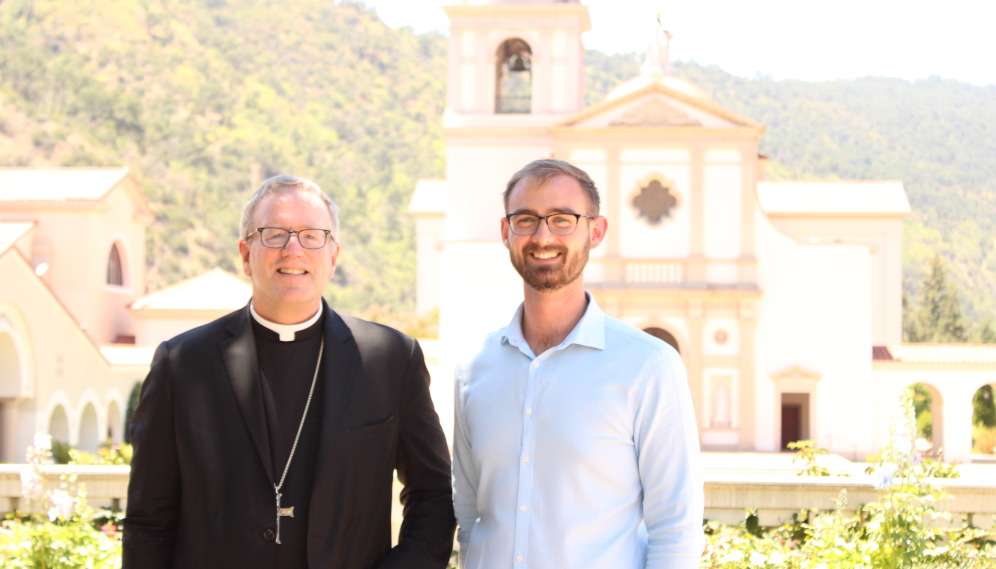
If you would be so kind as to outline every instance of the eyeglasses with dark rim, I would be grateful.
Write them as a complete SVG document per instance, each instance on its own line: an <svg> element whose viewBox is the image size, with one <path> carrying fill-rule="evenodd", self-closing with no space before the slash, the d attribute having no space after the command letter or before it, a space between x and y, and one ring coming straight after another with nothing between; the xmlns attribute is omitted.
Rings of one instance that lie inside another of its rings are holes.
<svg viewBox="0 0 996 569"><path fill-rule="evenodd" d="M296 234L299 244L306 249L321 249L330 238L331 231L326 229L305 229L293 231L280 228L270 227L258 228L246 237L247 242L255 233L260 233L260 241L263 246L270 248L275 248L279 249L285 247L289 241L291 235ZM331 238L333 242L335 238Z"/></svg>
<svg viewBox="0 0 996 569"><path fill-rule="evenodd" d="M581 218L595 219L591 216L573 213L557 213L546 216L539 216L532 214L520 213L522 214L506 214L510 229L515 235L526 236L532 235L537 231L541 221L545 220L549 230L552 234L560 236L570 235L574 233Z"/></svg>

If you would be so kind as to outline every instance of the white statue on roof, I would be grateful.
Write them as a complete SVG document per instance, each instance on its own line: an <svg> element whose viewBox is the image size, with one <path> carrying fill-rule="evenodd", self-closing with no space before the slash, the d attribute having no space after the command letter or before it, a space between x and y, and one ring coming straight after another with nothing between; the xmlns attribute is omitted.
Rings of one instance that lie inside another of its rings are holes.
<svg viewBox="0 0 996 569"><path fill-rule="evenodd" d="M646 59L641 68L641 74L646 77L657 77L671 74L672 71L669 60L669 43L673 36L668 31L664 29L661 21L660 14L658 14L656 24L649 35Z"/></svg>

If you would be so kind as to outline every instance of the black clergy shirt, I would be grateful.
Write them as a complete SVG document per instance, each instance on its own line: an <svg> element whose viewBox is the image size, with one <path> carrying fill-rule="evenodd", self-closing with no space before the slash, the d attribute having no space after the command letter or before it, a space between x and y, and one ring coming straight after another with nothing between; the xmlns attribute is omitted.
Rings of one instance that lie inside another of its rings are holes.
<svg viewBox="0 0 996 569"><path fill-rule="evenodd" d="M293 341L280 342L278 334L251 318L256 346L275 484L279 482L290 455L315 374L325 318L324 314L315 324L296 333ZM294 507L294 518L282 517L280 521L281 545L273 544L276 550L275 569L304 569L308 567L307 554L307 541L309 510L321 431L324 387L320 370L299 442L282 488L281 508ZM274 521L276 516L276 504L274 495Z"/></svg>

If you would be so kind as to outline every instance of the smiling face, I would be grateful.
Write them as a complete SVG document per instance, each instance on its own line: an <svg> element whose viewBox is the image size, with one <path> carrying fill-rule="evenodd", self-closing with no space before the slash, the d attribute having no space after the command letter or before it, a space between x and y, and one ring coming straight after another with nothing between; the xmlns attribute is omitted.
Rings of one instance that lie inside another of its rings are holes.
<svg viewBox="0 0 996 569"><path fill-rule="evenodd" d="M581 217L573 234L560 236L552 234L545 220L540 223L533 235L516 235L510 231L507 219L502 220L502 238L510 253L511 262L527 285L537 291L554 291L579 282L591 249L598 246L604 237L607 224L605 218L600 216L593 219ZM563 175L552 178L540 185L531 184L529 179L523 179L513 188L508 199L508 214L527 213L543 216L559 213L588 214L589 206L588 197L577 180L570 176Z"/></svg>
<svg viewBox="0 0 996 569"><path fill-rule="evenodd" d="M313 316L320 306L320 299L326 283L334 274L339 248L330 236L321 249L306 249L300 245L297 234L291 236L284 248L269 248L262 245L259 233L254 233L248 240L242 239L239 244L245 274L251 278L253 289L253 307L262 317L280 324L291 324L303 322ZM328 208L319 197L310 191L294 188L287 188L268 195L258 204L252 228L275 227L294 231L306 229L331 229L331 220Z"/></svg>

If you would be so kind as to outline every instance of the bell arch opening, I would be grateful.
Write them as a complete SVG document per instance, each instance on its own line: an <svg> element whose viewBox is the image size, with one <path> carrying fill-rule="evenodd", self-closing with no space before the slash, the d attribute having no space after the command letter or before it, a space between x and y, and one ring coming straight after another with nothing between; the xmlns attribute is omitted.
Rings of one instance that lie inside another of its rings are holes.
<svg viewBox="0 0 996 569"><path fill-rule="evenodd" d="M501 43L496 54L495 105L495 114L527 114L531 112L532 90L533 77L532 72L532 51L528 43L519 38L511 38Z"/></svg>
<svg viewBox="0 0 996 569"><path fill-rule="evenodd" d="M643 329L644 332L659 339L672 346L680 355L681 351L676 338L669 332L661 328L655 327L650 327Z"/></svg>

